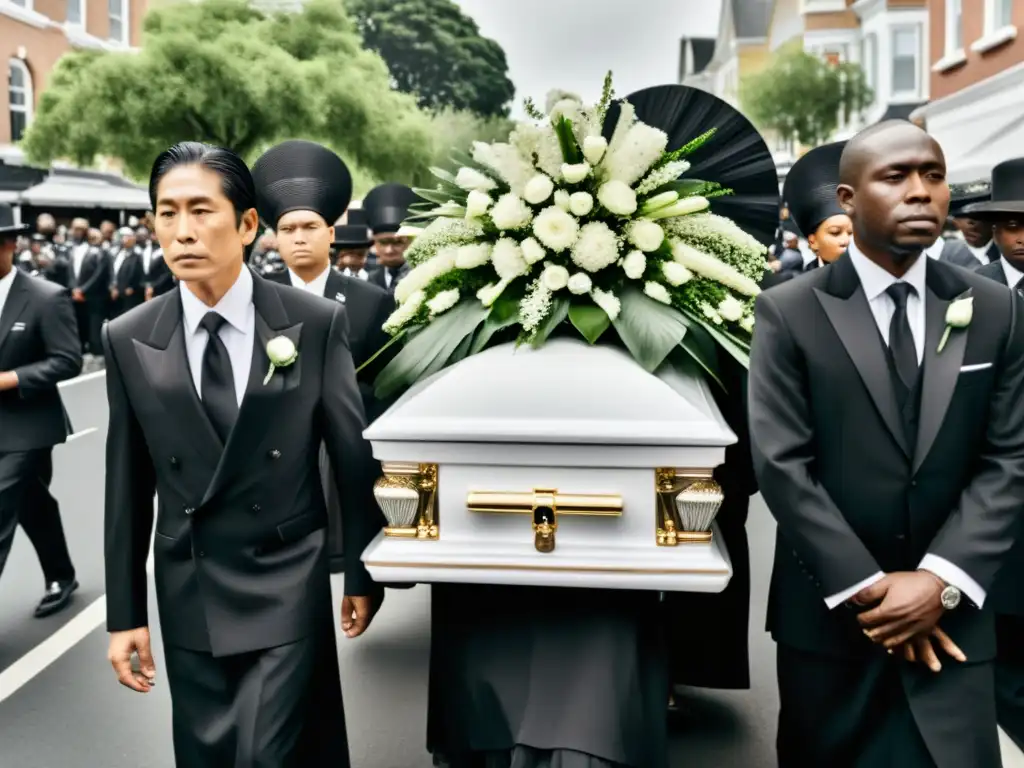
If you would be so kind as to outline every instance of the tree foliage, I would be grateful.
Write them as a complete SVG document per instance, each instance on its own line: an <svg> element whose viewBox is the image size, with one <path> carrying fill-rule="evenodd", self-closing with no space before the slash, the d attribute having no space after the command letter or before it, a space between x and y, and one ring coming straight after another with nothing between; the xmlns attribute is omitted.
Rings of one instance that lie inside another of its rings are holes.
<svg viewBox="0 0 1024 768"><path fill-rule="evenodd" d="M794 139L807 146L817 146L829 140L838 127L841 116L847 121L870 106L874 97L861 67L853 63L833 64L798 47L783 49L766 70L746 77L741 84L741 103L746 114L763 130L772 130L785 140Z"/></svg>
<svg viewBox="0 0 1024 768"><path fill-rule="evenodd" d="M23 144L30 159L44 164L61 157L89 167L98 155L121 158L129 175L145 178L157 153L179 140L198 140L229 147L250 161L271 144L294 137L319 141L337 150L365 176L411 182L420 168L430 164L433 140L430 117L419 110L411 97L392 90L386 66L377 54L364 49L352 22L336 1L313 0L297 13L264 15L244 0L207 0L164 6L148 14L144 22L144 44L140 52L73 52L60 59Z"/></svg>
<svg viewBox="0 0 1024 768"><path fill-rule="evenodd" d="M367 47L379 53L387 64L396 87L403 92L415 95L421 107L432 109L450 108L470 111L485 116L507 116L516 89L509 78L505 53L498 43L481 35L476 23L451 0L346 0L346 4Z"/></svg>

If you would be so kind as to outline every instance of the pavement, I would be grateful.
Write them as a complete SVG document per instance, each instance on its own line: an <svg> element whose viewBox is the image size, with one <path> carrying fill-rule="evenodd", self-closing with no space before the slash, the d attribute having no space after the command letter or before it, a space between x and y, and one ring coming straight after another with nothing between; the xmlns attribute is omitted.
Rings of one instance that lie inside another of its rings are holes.
<svg viewBox="0 0 1024 768"><path fill-rule="evenodd" d="M117 684L106 658L102 554L102 518L105 436L107 417L104 374L98 371L64 384L62 391L76 433L67 444L56 449L53 493L61 503L63 520L81 586L68 611L42 620L32 619L32 611L43 591L42 576L30 545L19 532L0 584L0 768L173 768L168 687L159 685L148 695L135 694ZM425 746L429 628L429 586L390 592L368 635L355 640L338 639L353 768L432 768ZM749 526L753 574L751 637L752 690L742 692L686 691L681 700L685 713L673 724L672 765L699 768L775 768L774 735L778 706L774 677L775 647L762 629L774 532L772 519L758 496L752 505ZM1024 768L1024 755L1004 737L1004 768ZM162 655L158 625L152 627L158 665ZM335 591L340 600L340 576Z"/></svg>

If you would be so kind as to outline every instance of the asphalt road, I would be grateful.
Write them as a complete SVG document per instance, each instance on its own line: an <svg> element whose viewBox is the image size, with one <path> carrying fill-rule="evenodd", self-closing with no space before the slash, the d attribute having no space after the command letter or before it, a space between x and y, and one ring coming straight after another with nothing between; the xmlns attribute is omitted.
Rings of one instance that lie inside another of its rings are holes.
<svg viewBox="0 0 1024 768"><path fill-rule="evenodd" d="M62 389L77 435L55 453L54 493L62 505L63 519L81 587L70 610L44 620L32 619L32 611L44 589L36 557L23 535L18 536L0 583L0 768L174 768L170 729L170 706L166 685L143 697L123 689L115 681L105 657L102 545L103 452L107 414L103 373L82 377ZM355 768L432 768L425 747L429 601L428 586L391 593L366 637L351 641L338 638L352 758ZM774 528L767 511L758 497L752 506L749 528L752 551L753 583L751 634L752 690L744 692L687 691L684 697L685 715L673 724L673 765L701 768L773 768L777 702L774 679L774 647L762 629ZM1024 755L1006 742L1004 768L1024 768ZM157 657L161 658L159 627L153 626ZM340 598L340 580L334 585Z"/></svg>

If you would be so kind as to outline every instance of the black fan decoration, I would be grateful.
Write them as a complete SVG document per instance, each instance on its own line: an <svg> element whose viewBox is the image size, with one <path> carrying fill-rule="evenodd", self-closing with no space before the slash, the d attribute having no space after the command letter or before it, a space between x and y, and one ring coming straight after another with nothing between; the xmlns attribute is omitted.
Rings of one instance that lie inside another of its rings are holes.
<svg viewBox="0 0 1024 768"><path fill-rule="evenodd" d="M686 158L692 165L683 177L718 183L724 188L733 190L733 194L711 199L711 211L730 219L766 246L773 242L778 225L780 196L778 174L770 151L760 134L747 118L729 104L708 92L682 85L663 85L640 90L624 98L634 107L638 119L665 132L669 136L668 150L673 152L714 127L715 135ZM610 139L620 116L620 102L613 102L609 107L604 126L604 136Z"/></svg>

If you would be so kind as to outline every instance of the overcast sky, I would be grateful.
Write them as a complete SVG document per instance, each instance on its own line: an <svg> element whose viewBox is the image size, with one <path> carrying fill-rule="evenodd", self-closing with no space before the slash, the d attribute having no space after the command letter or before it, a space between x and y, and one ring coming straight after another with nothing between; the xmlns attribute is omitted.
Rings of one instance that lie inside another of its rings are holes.
<svg viewBox="0 0 1024 768"><path fill-rule="evenodd" d="M521 100L529 95L543 108L545 94L554 87L578 93L590 102L599 96L604 75L610 68L614 73L616 92L622 96L644 87L677 82L679 41L683 37L716 36L718 23L720 0L455 0L477 22L483 35L499 41L506 53L512 79L517 88L514 116L521 115Z"/></svg>

